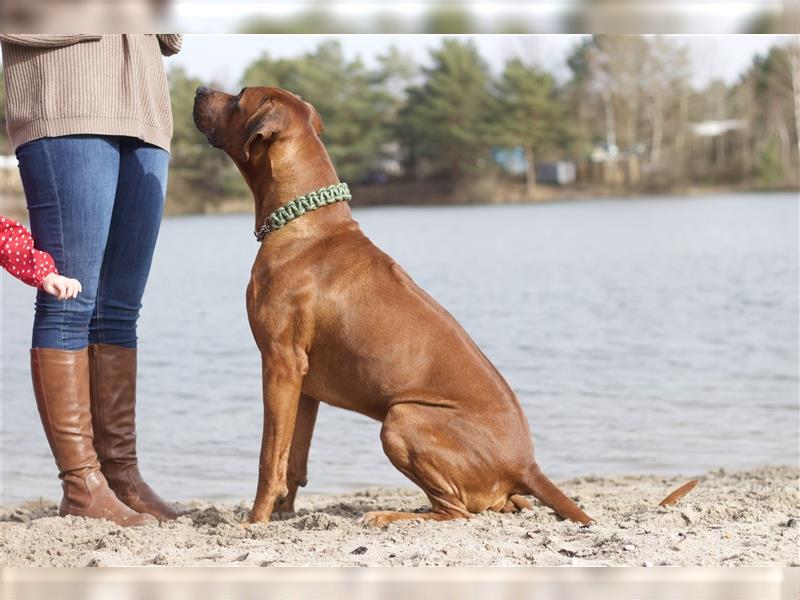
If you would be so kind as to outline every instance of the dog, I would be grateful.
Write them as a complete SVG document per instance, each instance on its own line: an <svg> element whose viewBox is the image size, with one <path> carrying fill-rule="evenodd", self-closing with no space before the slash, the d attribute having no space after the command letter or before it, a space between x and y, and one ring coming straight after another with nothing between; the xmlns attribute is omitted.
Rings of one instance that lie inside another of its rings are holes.
<svg viewBox="0 0 800 600"><path fill-rule="evenodd" d="M432 508L426 513L383 511L365 513L364 522L379 526L406 519L445 520L470 517L485 510L511 512L533 506L524 496L531 494L564 518L586 525L593 520L544 475L534 459L532 439L526 418L513 390L456 320L408 276L395 261L372 244L353 219L347 202L334 202L306 212L283 226L269 215L293 199L317 197L308 193L341 183L320 137L324 125L314 106L288 91L272 87L246 87L236 96L201 86L196 93L193 113L195 124L212 146L222 149L234 161L254 195L258 236L263 238L252 268L246 296L248 320L262 358L264 419L257 490L249 522L268 522L273 512L293 512L297 487L307 484L307 460L319 402L354 411L382 422L380 440L391 463L426 493Z"/></svg>

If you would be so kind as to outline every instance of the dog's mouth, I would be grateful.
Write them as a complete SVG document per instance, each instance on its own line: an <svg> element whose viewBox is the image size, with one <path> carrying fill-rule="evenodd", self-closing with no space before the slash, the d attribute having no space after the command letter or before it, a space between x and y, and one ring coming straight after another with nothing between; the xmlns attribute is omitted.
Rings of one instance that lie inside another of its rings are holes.
<svg viewBox="0 0 800 600"><path fill-rule="evenodd" d="M196 127L204 135L211 146L217 148L222 148L217 142L215 138L215 127L208 125L208 116L202 108L198 106L198 102L195 102L193 109L193 120Z"/></svg>

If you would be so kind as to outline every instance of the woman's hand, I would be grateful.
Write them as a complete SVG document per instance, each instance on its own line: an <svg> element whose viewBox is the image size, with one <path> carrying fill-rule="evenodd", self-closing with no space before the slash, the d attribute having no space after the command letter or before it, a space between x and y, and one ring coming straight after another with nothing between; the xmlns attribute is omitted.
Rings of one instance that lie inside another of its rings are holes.
<svg viewBox="0 0 800 600"><path fill-rule="evenodd" d="M53 273L45 277L42 283L42 289L46 292L56 297L60 300L64 300L76 297L82 290L81 284L78 280L69 278Z"/></svg>

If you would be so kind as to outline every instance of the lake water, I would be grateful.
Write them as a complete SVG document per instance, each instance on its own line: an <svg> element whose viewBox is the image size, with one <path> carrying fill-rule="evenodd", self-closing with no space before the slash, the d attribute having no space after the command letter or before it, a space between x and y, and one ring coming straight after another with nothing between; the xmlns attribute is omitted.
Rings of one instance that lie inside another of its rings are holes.
<svg viewBox="0 0 800 600"><path fill-rule="evenodd" d="M366 208L355 211L362 228L460 321L515 389L530 421L539 463L555 479L582 474L639 473L701 474L710 469L798 463L798 197L791 194L748 195L596 201L557 204L418 208ZM255 251L251 216L201 216L165 219L140 324L139 446L142 470L155 488L167 498L251 499L255 490L261 428L260 363L246 320L244 292ZM4 274L2 278L2 501L8 504L35 496L60 497L59 483L35 407L27 368L33 291ZM412 485L384 458L378 436L381 425L362 416L322 405L311 450L308 492L335 492L376 485Z"/></svg>

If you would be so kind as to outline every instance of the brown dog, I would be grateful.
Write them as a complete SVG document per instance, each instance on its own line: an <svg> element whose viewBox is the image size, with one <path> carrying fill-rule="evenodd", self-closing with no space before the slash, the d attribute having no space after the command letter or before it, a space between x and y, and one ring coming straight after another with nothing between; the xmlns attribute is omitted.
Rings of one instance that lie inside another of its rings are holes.
<svg viewBox="0 0 800 600"><path fill-rule="evenodd" d="M382 422L381 442L392 464L426 492L433 509L428 513L376 512L365 514L365 521L381 526L400 519L454 519L488 510L509 512L532 506L522 495L532 494L563 517L586 524L592 520L542 473L534 460L531 434L520 404L505 380L450 314L431 298L389 257L372 244L353 219L347 203L339 202L306 214L265 237L257 254L246 296L250 326L262 356L264 420L257 492L250 518L252 522L268 522L273 511L292 511L297 487L305 485L307 458L319 401L356 411ZM255 198L257 228L279 207L298 196L339 182L320 137L322 120L313 106L287 91L276 88L246 88L236 96L199 87L194 106L195 123L213 145L229 154L246 180Z"/></svg>

